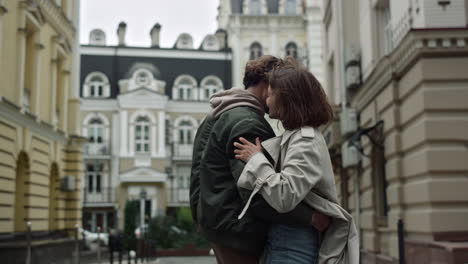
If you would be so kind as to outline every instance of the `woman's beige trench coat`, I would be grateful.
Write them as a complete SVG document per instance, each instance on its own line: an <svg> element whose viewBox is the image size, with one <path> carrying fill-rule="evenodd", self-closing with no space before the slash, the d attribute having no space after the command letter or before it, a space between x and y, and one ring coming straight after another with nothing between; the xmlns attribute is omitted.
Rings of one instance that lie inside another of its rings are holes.
<svg viewBox="0 0 468 264"><path fill-rule="evenodd" d="M273 138L262 143L263 147L269 154L274 161L274 165L271 164L263 153L258 153L251 157L244 169L237 183L239 187L253 190L252 194L243 211L239 216L240 219L247 209L253 196L259 192L268 203L279 212L288 212L303 200L316 210L329 216L333 219L329 228L325 231L319 252L318 264L359 264L359 241L357 231L351 215L338 204L332 167L326 143L320 131L311 127L304 127L300 129L286 131L282 136ZM280 169L277 173L274 168L280 159Z"/></svg>

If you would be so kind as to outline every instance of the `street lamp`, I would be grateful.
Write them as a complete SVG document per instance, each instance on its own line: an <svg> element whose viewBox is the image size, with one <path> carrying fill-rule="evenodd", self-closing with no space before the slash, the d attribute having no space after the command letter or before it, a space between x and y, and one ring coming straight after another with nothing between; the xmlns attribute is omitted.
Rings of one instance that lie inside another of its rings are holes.
<svg viewBox="0 0 468 264"><path fill-rule="evenodd" d="M145 211L145 203L147 195L147 193L145 189L141 189L140 194L140 228L143 229L145 218L144 219Z"/></svg>
<svg viewBox="0 0 468 264"><path fill-rule="evenodd" d="M172 173L172 167L166 167L166 174L167 174L171 184L170 189L171 194L170 195L172 204L173 202L174 204L174 175Z"/></svg>

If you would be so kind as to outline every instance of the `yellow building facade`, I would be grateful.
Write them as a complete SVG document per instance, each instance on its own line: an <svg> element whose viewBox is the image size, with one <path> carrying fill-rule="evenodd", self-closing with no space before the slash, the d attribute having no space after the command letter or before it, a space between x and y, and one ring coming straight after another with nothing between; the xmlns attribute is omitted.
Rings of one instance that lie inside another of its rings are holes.
<svg viewBox="0 0 468 264"><path fill-rule="evenodd" d="M79 187L82 171L81 145L83 141L78 135L77 116L79 112L79 98L74 92L78 64L76 28L78 23L79 1L64 0L58 1L35 0L29 1L6 0L0 2L0 256L11 256L6 261L13 261L12 255L20 257L24 249L24 240L28 222L30 223L33 237L40 237L42 246L65 247L74 228L81 218ZM63 243L53 245L51 237L60 238ZM35 243L33 241L33 260ZM42 263L45 259L34 263Z"/></svg>

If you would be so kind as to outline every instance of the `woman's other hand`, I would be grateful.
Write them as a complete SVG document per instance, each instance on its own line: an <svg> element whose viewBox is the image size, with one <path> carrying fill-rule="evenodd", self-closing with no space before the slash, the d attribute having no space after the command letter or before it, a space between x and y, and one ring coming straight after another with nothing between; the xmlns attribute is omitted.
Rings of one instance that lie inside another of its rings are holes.
<svg viewBox="0 0 468 264"><path fill-rule="evenodd" d="M239 140L242 143L235 142L234 145L237 149L234 150L235 156L235 158L243 161L246 162L254 155L262 151L262 149L259 138L257 136L256 140L256 144L254 144L242 137L240 137Z"/></svg>

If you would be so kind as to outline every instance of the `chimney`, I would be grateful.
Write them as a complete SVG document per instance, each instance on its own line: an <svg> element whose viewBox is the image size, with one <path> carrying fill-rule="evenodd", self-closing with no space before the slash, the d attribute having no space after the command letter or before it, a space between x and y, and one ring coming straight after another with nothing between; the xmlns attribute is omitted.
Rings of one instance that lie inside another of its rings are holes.
<svg viewBox="0 0 468 264"><path fill-rule="evenodd" d="M156 23L153 27L150 32L151 40L151 47L154 47L159 48L160 44L160 35L161 25L158 23Z"/></svg>
<svg viewBox="0 0 468 264"><path fill-rule="evenodd" d="M218 29L215 34L215 35L218 40L220 47L221 51L222 50L226 48L227 48L227 32L223 29Z"/></svg>
<svg viewBox="0 0 468 264"><path fill-rule="evenodd" d="M117 30L118 40L118 45L121 46L125 46L125 41L126 27L126 23L124 22L120 22Z"/></svg>

